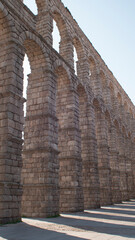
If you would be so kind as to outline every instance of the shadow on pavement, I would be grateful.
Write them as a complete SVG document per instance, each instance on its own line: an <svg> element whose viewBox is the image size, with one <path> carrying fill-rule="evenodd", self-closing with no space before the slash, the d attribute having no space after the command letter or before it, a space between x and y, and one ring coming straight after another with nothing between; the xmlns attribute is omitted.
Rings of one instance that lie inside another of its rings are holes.
<svg viewBox="0 0 135 240"><path fill-rule="evenodd" d="M43 229L39 227L32 226L23 222L22 223L6 225L0 227L0 239L13 240L46 240L44 239L51 240L83 240L84 238L75 237L64 233ZM84 239L86 240L86 238Z"/></svg>
<svg viewBox="0 0 135 240"><path fill-rule="evenodd" d="M123 210L117 209L112 209L114 208L108 209L103 208L99 211L106 213L112 213L116 214L114 213L118 214L123 215L121 214L129 215L133 215L134 217L135 213L135 209L134 211L127 210L121 209Z"/></svg>
<svg viewBox="0 0 135 240"><path fill-rule="evenodd" d="M120 236L124 237L131 238L135 237L135 226L129 225L128 226L126 225L110 223L106 223L102 221L95 221L91 220L79 219L79 216L83 217L87 217L87 215L85 213L81 215L76 215L76 218L70 218L70 214L69 217L60 217L59 219L55 220L50 220L52 219L46 220L48 219L41 220L44 221L51 222L56 224L60 224L68 226L75 228L78 228L87 231L94 231L94 232L107 234ZM96 219L96 216L95 217ZM98 217L97 218L98 220Z"/></svg>
<svg viewBox="0 0 135 240"><path fill-rule="evenodd" d="M60 217L56 219L40 219L39 221L45 221L57 224L60 224L72 227L81 229L87 231L93 231L98 233L102 233L106 234L115 235L128 238L135 238L135 219L133 216L135 215L135 211L132 211L124 210L124 204L122 210L116 209L112 209L116 207L114 206L113 205L111 209L109 205L110 210L105 208L107 207L100 209L98 209L96 214L96 209L91 211L89 210L83 213L68 214L64 214ZM117 221L115 222L111 223L103 220L108 220ZM112 215L112 213L115 214L119 214L118 216ZM135 206L133 206L132 209L135 210ZM127 209L126 203L125 205L125 209ZM122 216L123 214L128 215L126 216ZM119 209L119 205L117 205L118 207ZM132 216L132 217L129 216L133 215ZM109 215L107 214L110 213ZM116 222L119 221L121 222Z"/></svg>
<svg viewBox="0 0 135 240"><path fill-rule="evenodd" d="M100 219L104 219L113 220L127 222L135 222L135 218L131 217L133 218L130 217L122 216L118 215L120 216L111 215L107 215L103 213L101 215L100 212L95 213L97 212L92 213L94 212L88 212L90 211L86 212L88 211L84 212L87 214L87 217L93 218L97 219L96 218Z"/></svg>
<svg viewBox="0 0 135 240"><path fill-rule="evenodd" d="M129 239L131 238L135 239L135 220L134 215L135 211L128 210L126 205L122 204L122 209L119 209L119 205L110 207L106 207L96 210L88 210L84 212L80 213L68 214L63 214L59 218L31 219L24 219L25 222L12 225L6 225L0 228L0 236L7 240L41 240L45 239L50 240L68 240L72 239L73 240L90 239L92 233L91 232L116 236L124 237ZM71 236L71 231L78 232L78 237L80 231L83 237L83 232L88 233L88 237L84 238ZM133 205L132 209L135 210L135 205ZM47 229L47 226L51 226L52 227ZM124 213L127 216L123 216ZM126 207L124 211L124 206ZM117 216L113 214L118 214Z"/></svg>

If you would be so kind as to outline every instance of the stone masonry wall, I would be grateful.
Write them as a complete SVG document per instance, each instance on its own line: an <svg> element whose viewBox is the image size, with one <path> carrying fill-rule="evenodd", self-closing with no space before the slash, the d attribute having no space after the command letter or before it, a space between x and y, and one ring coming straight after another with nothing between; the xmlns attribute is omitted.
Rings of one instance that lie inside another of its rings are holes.
<svg viewBox="0 0 135 240"><path fill-rule="evenodd" d="M48 217L55 216L62 212L74 212L114 203L118 203L135 197L135 107L129 98L95 49L79 27L69 11L60 0L36 0L38 11L37 17L23 4L23 0L0 0L0 143L0 223L21 221L21 216L32 217ZM23 105L25 101L23 97L23 61L26 53L30 61L31 71L28 81L26 118L24 120ZM53 28L53 20L57 23L60 35L59 53L52 48L53 39L52 34ZM74 46L78 57L76 74L74 68ZM21 136L24 128L24 140Z"/></svg>

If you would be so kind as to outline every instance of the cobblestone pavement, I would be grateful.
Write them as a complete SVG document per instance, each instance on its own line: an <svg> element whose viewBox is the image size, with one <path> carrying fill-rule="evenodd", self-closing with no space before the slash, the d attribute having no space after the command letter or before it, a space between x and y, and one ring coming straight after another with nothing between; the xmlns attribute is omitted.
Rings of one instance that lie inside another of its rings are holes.
<svg viewBox="0 0 135 240"><path fill-rule="evenodd" d="M124 202L121 204L116 204L113 206L102 207L101 209L91 210L87 210L83 213L67 214L63 214L59 217L55 218L41 219L23 219L22 223L13 224L5 225L0 227L0 240L43 240L41 239L50 240L79 240L83 239L94 240L112 240L135 239L135 200L131 200L130 202Z"/></svg>

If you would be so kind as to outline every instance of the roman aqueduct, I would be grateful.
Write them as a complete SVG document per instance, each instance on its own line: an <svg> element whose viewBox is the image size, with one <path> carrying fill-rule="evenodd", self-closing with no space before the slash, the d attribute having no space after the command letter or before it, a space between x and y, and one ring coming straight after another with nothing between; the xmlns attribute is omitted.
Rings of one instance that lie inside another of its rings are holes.
<svg viewBox="0 0 135 240"><path fill-rule="evenodd" d="M62 212L73 212L98 207L109 204L118 203L135 197L135 107L120 85L71 15L60 0L36 0L38 11L37 17L23 4L23 0L0 0L0 139L1 143L0 148L0 224L20 220L21 216L32 217L44 217L55 216ZM25 101L23 97L23 63L25 52L30 60L31 72L28 80L27 97L27 113L24 120L23 105ZM53 49L52 44L53 18L56 22L60 33L61 40L58 53ZM73 46L76 50L78 58L76 75L74 68ZM24 141L21 137L24 125Z"/></svg>

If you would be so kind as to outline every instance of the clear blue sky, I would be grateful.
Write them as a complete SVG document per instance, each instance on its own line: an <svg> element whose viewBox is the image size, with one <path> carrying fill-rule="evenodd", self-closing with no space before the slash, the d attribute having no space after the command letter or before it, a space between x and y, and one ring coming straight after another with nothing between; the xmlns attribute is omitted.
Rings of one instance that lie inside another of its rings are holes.
<svg viewBox="0 0 135 240"><path fill-rule="evenodd" d="M71 13L78 23L81 28L92 43L116 78L121 85L125 90L135 105L135 60L134 62L135 54L135 0L62 0L65 6L69 9ZM24 3L34 12L36 13L35 0L24 0Z"/></svg>

